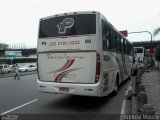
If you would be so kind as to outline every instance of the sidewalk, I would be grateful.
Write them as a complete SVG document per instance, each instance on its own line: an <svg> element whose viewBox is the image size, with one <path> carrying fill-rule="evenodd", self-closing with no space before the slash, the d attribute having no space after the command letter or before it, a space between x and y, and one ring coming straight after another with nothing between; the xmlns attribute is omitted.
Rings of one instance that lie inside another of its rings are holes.
<svg viewBox="0 0 160 120"><path fill-rule="evenodd" d="M151 71L147 73L146 71L142 76L142 83L145 87L145 89L148 99L148 103L152 104L156 112L160 113L160 70L152 69L154 70L149 70Z"/></svg>

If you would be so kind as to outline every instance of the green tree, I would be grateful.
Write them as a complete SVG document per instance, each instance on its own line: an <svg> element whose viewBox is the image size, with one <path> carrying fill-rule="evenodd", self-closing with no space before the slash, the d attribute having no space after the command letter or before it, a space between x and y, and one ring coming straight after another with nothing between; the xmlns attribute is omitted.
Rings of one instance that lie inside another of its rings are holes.
<svg viewBox="0 0 160 120"><path fill-rule="evenodd" d="M160 46L159 44L156 48L155 57L156 60L160 62Z"/></svg>
<svg viewBox="0 0 160 120"><path fill-rule="evenodd" d="M160 32L160 27L156 29L155 28L153 35L154 36L158 35Z"/></svg>
<svg viewBox="0 0 160 120"><path fill-rule="evenodd" d="M0 43L0 50L5 49L9 48L8 47L8 44L2 43Z"/></svg>
<svg viewBox="0 0 160 120"><path fill-rule="evenodd" d="M156 60L160 62L160 46L159 44L156 48L155 57ZM158 28L154 30L153 35L153 36L157 36L160 32L160 27L158 27Z"/></svg>

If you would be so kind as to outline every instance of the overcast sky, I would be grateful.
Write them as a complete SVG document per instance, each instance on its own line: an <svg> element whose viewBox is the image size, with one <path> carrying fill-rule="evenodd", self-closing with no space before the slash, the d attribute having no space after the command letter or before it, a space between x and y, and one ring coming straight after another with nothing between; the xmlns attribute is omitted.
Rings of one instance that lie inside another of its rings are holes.
<svg viewBox="0 0 160 120"><path fill-rule="evenodd" d="M78 11L98 11L102 13L118 30L128 30L128 32L145 31L149 31L152 33L158 27L160 27L160 0L0 0L0 43L5 43L9 44L16 43L25 43L29 46L36 46L37 42L38 26L40 18L61 13L71 12ZM139 34L130 34L128 38L131 41L143 41L150 40L150 35L147 33L143 33ZM159 35L152 40L160 40L160 35Z"/></svg>

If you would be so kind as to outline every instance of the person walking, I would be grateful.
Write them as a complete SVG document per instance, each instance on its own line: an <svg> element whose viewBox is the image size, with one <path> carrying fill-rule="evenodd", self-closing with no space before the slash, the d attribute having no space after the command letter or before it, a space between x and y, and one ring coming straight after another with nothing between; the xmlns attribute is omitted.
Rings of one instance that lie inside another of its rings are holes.
<svg viewBox="0 0 160 120"><path fill-rule="evenodd" d="M14 79L15 81L17 77L19 81L20 80L18 68L18 64L16 64L15 67L15 74Z"/></svg>

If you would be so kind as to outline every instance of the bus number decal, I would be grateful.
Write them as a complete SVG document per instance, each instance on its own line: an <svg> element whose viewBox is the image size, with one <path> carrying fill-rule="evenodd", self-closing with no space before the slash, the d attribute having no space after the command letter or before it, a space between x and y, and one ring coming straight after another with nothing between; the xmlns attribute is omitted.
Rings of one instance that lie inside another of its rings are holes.
<svg viewBox="0 0 160 120"><path fill-rule="evenodd" d="M66 46L79 45L80 43L80 41L62 41L60 42L50 42L49 45L50 47L55 46Z"/></svg>
<svg viewBox="0 0 160 120"><path fill-rule="evenodd" d="M51 42L50 41L49 46L56 46L57 45L56 42Z"/></svg>
<svg viewBox="0 0 160 120"><path fill-rule="evenodd" d="M85 43L91 43L91 39L87 39L86 38Z"/></svg>

